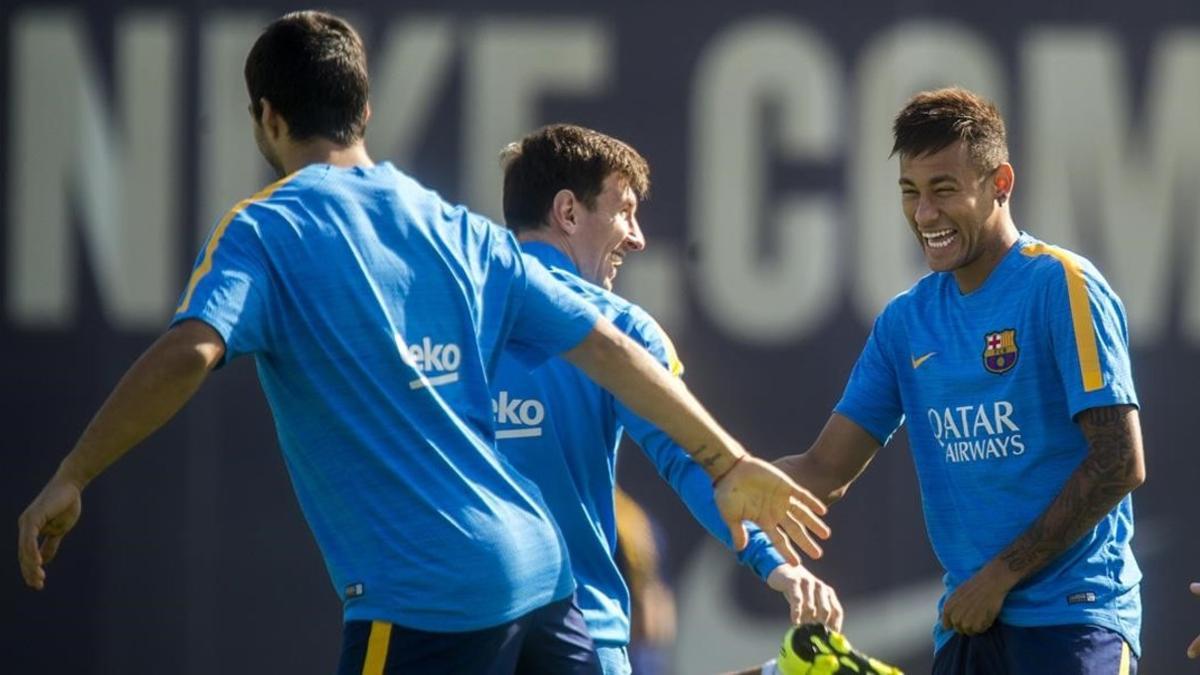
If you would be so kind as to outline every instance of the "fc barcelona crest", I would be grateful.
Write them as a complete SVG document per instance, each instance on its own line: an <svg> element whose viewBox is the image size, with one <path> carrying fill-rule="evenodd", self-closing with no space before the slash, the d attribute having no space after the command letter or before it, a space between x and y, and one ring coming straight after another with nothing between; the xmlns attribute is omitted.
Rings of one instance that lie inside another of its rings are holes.
<svg viewBox="0 0 1200 675"><path fill-rule="evenodd" d="M1016 329L1007 329L1001 331L985 334L985 348L983 352L984 367L990 372L997 374L1002 374L1012 369L1017 363L1019 351L1016 342Z"/></svg>

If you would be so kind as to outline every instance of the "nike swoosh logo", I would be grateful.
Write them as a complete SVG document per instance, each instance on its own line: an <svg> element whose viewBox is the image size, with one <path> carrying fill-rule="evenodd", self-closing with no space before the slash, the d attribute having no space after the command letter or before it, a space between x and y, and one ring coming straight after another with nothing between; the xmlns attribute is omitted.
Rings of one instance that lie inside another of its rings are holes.
<svg viewBox="0 0 1200 675"><path fill-rule="evenodd" d="M926 361L930 358L937 354L935 352L930 352L919 357L915 357L911 358L912 366L914 370L918 368Z"/></svg>

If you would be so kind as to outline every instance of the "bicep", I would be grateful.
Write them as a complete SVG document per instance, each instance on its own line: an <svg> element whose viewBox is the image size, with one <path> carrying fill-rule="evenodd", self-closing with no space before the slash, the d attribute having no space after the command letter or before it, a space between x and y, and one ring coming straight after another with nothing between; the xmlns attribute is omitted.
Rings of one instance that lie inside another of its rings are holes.
<svg viewBox="0 0 1200 675"><path fill-rule="evenodd" d="M600 315L596 309L551 275L533 258L525 256L524 277L516 280L518 297L514 299L515 314L509 339L517 348L511 351L530 367L536 366L546 359L577 347L591 333Z"/></svg>
<svg viewBox="0 0 1200 675"><path fill-rule="evenodd" d="M225 340L217 330L201 319L186 319L170 328L165 337L170 340L177 348L194 352L202 358L206 366L210 370L220 364L226 351Z"/></svg>
<svg viewBox="0 0 1200 675"><path fill-rule="evenodd" d="M1090 408L1082 411L1075 418L1087 442L1090 456L1100 460L1113 471L1126 475L1144 476L1144 454L1141 435L1139 411L1132 405L1113 405Z"/></svg>

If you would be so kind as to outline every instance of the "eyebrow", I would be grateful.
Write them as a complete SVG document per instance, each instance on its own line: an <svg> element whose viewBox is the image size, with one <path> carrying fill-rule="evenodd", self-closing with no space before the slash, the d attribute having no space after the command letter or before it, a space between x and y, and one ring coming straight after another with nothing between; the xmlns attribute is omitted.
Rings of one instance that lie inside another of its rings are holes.
<svg viewBox="0 0 1200 675"><path fill-rule="evenodd" d="M938 174L929 179L929 184L936 184L946 182L951 182L956 184L960 181L952 174ZM898 182L902 186L915 186L917 183L906 177L901 177Z"/></svg>

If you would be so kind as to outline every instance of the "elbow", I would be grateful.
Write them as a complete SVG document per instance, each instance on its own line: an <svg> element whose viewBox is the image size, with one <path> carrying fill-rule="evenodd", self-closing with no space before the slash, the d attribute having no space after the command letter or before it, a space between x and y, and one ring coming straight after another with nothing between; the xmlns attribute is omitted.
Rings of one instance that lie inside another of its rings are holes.
<svg viewBox="0 0 1200 675"><path fill-rule="evenodd" d="M1128 489L1131 492L1144 484L1146 479L1146 471L1145 464L1140 454L1136 461L1133 463L1133 467L1128 477Z"/></svg>

